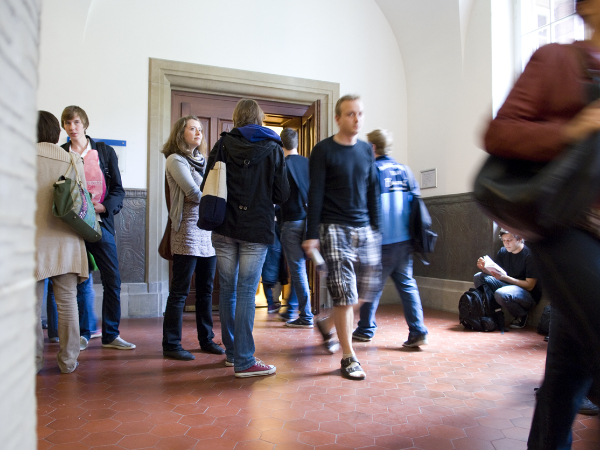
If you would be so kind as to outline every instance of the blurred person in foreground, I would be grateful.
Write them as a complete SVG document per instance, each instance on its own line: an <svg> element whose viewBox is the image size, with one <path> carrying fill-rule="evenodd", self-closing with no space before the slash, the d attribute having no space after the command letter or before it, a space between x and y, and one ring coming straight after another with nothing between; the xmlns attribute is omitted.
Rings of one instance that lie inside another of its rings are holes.
<svg viewBox="0 0 600 450"><path fill-rule="evenodd" d="M360 319L357 327L353 333L353 339L361 341L371 341L377 328L375 316L387 278L391 277L401 298L405 319L409 328L408 339L403 343L404 347L416 348L427 344L428 330L424 323L423 309L417 284L413 276L413 249L409 229L410 214L413 195L420 195L420 189L409 167L398 163L390 156L393 142L391 133L386 130L377 129L367 134L367 138L372 147L376 165L381 198L382 269L381 286L372 302L364 302L360 308Z"/></svg>
<svg viewBox="0 0 600 450"><path fill-rule="evenodd" d="M552 302L552 333L549 340L544 381L539 391L527 447L532 450L570 449L572 441L572 425L577 412L594 379L598 382L600 371L600 299L597 294L600 283L600 202L596 202L578 226L565 230L531 245L539 264L541 281ZM592 40L579 42L569 45L549 44L536 51L488 129L485 138L485 148L491 154L503 157L537 161L551 161L571 144L583 139L600 130L600 101L588 105L588 94L585 83L590 81L581 61L591 70L600 70L600 0L582 0L577 2L577 12L593 31Z"/></svg>
<svg viewBox="0 0 600 450"><path fill-rule="evenodd" d="M39 111L38 119L37 196L37 207L35 216L36 232L35 240L36 248L36 267L35 271L38 318L41 318L41 311L45 289L45 279L51 279L58 312L58 333L60 349L57 355L59 369L63 373L72 373L78 365L77 359L80 353L79 318L77 304L77 283L88 279L88 261L84 239L63 221L53 215L53 184L63 175L76 180L76 170L85 185L85 177L82 158L73 154L76 168L72 165L71 155L57 145L60 134L60 126L57 118L49 112ZM36 369L38 373L43 367L43 334L41 320L37 320L36 330Z"/></svg>
<svg viewBox="0 0 600 450"><path fill-rule="evenodd" d="M263 126L264 113L256 101L245 98L238 102L233 113L234 128L229 132L224 132L209 154L207 167L212 169L221 141L226 157L227 202L224 222L212 231L212 243L216 252L220 286L219 305L223 343L226 349L226 366L234 366L235 377L241 378L270 375L276 372L276 367L265 363L254 356L255 350L253 331L255 312L255 296L268 246L274 242L274 204L282 204L290 195L283 152L279 135ZM207 174L200 189L204 190Z"/></svg>

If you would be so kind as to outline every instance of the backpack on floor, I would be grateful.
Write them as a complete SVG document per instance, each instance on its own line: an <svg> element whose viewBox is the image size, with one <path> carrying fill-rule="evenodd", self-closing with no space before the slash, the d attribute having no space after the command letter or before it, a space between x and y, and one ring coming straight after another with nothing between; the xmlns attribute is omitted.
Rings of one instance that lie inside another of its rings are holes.
<svg viewBox="0 0 600 450"><path fill-rule="evenodd" d="M548 336L550 331L551 311L551 305L546 305L543 310L537 328L537 332L545 336Z"/></svg>
<svg viewBox="0 0 600 450"><path fill-rule="evenodd" d="M489 287L485 284L477 288L472 288L461 296L458 307L459 311L459 323L469 330L486 332L498 330L504 333L504 314L501 308L493 297L493 293Z"/></svg>

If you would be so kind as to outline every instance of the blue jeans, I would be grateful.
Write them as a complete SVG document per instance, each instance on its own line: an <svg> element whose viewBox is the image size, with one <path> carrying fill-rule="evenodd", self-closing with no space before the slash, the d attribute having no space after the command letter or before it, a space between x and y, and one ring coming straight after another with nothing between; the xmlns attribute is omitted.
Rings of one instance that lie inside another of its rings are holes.
<svg viewBox="0 0 600 450"><path fill-rule="evenodd" d="M522 317L528 314L529 309L535 306L535 302L530 293L521 287L503 282L498 280L494 277L484 273L480 272L474 275L474 282L476 289L483 284L487 284L494 293L494 297L496 301L500 306L505 308L512 316L517 318Z"/></svg>
<svg viewBox="0 0 600 450"><path fill-rule="evenodd" d="M47 326L48 338L58 338L58 314L57 307L53 291L52 281L49 279L45 279L44 284L45 291L44 292L44 297L46 300Z"/></svg>
<svg viewBox="0 0 600 450"><path fill-rule="evenodd" d="M289 295L287 299L287 307L285 311L280 313L280 316L287 321L295 319L296 317L295 311L299 310L298 309L298 298L295 291L294 287L292 283ZM313 321L312 320L312 312L309 320Z"/></svg>
<svg viewBox="0 0 600 450"><path fill-rule="evenodd" d="M583 398L587 394L591 384L600 380L600 302L598 294L600 283L600 241L583 231L571 229L538 243L532 244L544 289L549 296L552 306L552 332L549 340L544 381L539 391L528 442L528 450L562 450L571 448L572 436L572 425Z"/></svg>
<svg viewBox="0 0 600 450"><path fill-rule="evenodd" d="M87 280L81 283L77 284L77 301L79 318L80 336L84 336L89 341L92 332L96 331L97 320L94 308L95 293L93 287L93 277L91 271ZM47 302L48 334L49 338L59 337L57 329L58 323L58 313L53 291L52 281L46 278Z"/></svg>
<svg viewBox="0 0 600 450"><path fill-rule="evenodd" d="M195 310L198 340L202 348L214 339L212 312L212 295L216 264L216 256L208 257L202 257L174 254L173 259L173 264L171 285L164 316L163 327L163 340L162 345L164 351L173 351L182 350L181 342L182 336L182 320L185 301L189 293L192 276L195 272L195 285L196 293Z"/></svg>
<svg viewBox="0 0 600 450"><path fill-rule="evenodd" d="M261 273L262 281L268 306L273 305L274 301L272 293L272 289L279 280L279 274L281 258L281 242L276 232L275 234L273 244L268 245L266 254Z"/></svg>
<svg viewBox="0 0 600 450"><path fill-rule="evenodd" d="M292 286L292 293L290 297L287 314L292 314L297 304L300 318L312 322L313 318L310 302L310 292L306 266L306 258L303 250L301 246L305 230L305 220L289 221L283 223L281 234L281 241L291 276Z"/></svg>
<svg viewBox="0 0 600 450"><path fill-rule="evenodd" d="M113 341L119 334L119 327L121 315L121 306L120 301L121 283L116 245L114 236L102 226L102 237L100 241L94 243L86 242L86 248L92 254L99 269L103 286L102 323L102 343L107 344Z"/></svg>
<svg viewBox="0 0 600 450"><path fill-rule="evenodd" d="M255 296L267 250L268 244L254 243L238 240L220 235L212 232L212 244L216 251L220 285L219 308L222 331L222 339L226 349L226 359L234 362L234 371L241 371L251 367L255 364L253 330L255 311Z"/></svg>
<svg viewBox="0 0 600 450"><path fill-rule="evenodd" d="M85 281L77 285L77 301L79 313L80 335L84 337L89 341L91 334L96 331L97 323L97 318L95 312L95 294L93 286L93 278L92 273L90 270L89 278Z"/></svg>
<svg viewBox="0 0 600 450"><path fill-rule="evenodd" d="M356 332L373 338L376 328L375 315L386 280L391 276L402 301L405 319L409 328L409 339L429 333L424 324L423 310L417 284L413 277L413 249L409 240L397 243L382 245L382 267L381 288L374 298L373 302L364 302L360 309L360 318Z"/></svg>

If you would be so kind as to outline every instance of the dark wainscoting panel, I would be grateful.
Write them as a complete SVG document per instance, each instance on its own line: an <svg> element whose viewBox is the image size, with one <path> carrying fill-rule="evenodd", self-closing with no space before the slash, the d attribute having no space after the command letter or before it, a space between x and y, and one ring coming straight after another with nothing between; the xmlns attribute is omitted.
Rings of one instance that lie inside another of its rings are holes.
<svg viewBox="0 0 600 450"><path fill-rule="evenodd" d="M143 189L125 189L126 194L121 212L115 216L116 241L121 279L121 283L145 283L146 231L147 190ZM94 284L101 282L99 272L94 272Z"/></svg>
<svg viewBox="0 0 600 450"><path fill-rule="evenodd" d="M472 281L474 275L477 271L476 262L479 257L487 254L494 256L498 248L494 241L494 224L478 208L471 193L440 196L430 197L424 199L432 218L434 231L438 234L438 238L434 254L430 256L431 265L425 266L417 257L414 266L414 275L425 277L464 281Z"/></svg>

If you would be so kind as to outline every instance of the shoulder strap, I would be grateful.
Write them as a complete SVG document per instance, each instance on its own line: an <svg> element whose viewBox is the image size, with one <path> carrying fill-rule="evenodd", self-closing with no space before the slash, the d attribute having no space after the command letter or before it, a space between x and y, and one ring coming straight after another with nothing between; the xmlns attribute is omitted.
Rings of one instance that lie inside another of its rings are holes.
<svg viewBox="0 0 600 450"><path fill-rule="evenodd" d="M168 210L170 212L171 207L170 190L166 175L166 172L165 174L165 197Z"/></svg>
<svg viewBox="0 0 600 450"><path fill-rule="evenodd" d="M287 166L290 173L300 192L300 194L302 198L302 202L306 205L308 204L307 193L304 189L302 189L300 184L298 181L299 177L297 173L295 168L290 164L287 165Z"/></svg>
<svg viewBox="0 0 600 450"><path fill-rule="evenodd" d="M76 182L81 185L81 180L77 167L73 153L73 152L69 151L68 153L70 157L71 161L64 175L65 179L66 178L72 166L75 171L75 174Z"/></svg>
<svg viewBox="0 0 600 450"><path fill-rule="evenodd" d="M107 149L106 151L106 144L103 142L96 142L95 140L96 147L99 157L100 166L104 174L104 171L105 173L107 154L106 156Z"/></svg>

